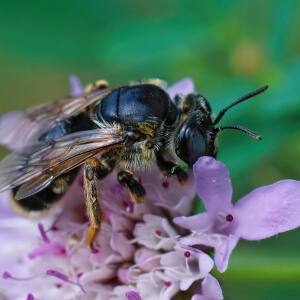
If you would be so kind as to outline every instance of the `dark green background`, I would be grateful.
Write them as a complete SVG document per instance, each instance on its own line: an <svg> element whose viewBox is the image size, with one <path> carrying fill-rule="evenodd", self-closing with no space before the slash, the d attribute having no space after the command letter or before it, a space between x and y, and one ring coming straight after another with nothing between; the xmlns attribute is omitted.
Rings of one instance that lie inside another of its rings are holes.
<svg viewBox="0 0 300 300"><path fill-rule="evenodd" d="M67 95L69 91L68 78L69 74L77 74L85 84L105 77L112 85L140 78L158 77L172 83L187 75L193 78L199 91L207 97L216 113L222 108L240 96L266 84L270 86L267 92L232 109L221 121L221 125L241 124L261 134L264 140L259 142L235 131L227 131L220 133L220 153L218 158L226 163L232 175L235 201L256 187L286 178L300 179L299 161L300 151L300 128L299 124L300 110L300 1L194 1L190 0L132 1L63 1L54 0L50 1L0 1L0 113L16 109L21 109ZM256 242L241 242L233 252L228 271L224 274L213 273L220 280L226 299L300 299L300 231L296 230L264 241ZM0 156L4 157L5 150L1 149Z"/></svg>

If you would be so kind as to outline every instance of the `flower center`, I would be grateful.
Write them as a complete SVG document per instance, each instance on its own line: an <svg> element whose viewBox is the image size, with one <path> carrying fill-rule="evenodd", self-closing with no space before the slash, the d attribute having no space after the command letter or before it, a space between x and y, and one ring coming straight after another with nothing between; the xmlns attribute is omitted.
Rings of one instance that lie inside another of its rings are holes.
<svg viewBox="0 0 300 300"><path fill-rule="evenodd" d="M170 281L166 281L165 283L164 281L165 286L167 287L171 286L171 282Z"/></svg>
<svg viewBox="0 0 300 300"><path fill-rule="evenodd" d="M167 189L169 185L170 184L166 181L165 180L162 184L163 187Z"/></svg>
<svg viewBox="0 0 300 300"><path fill-rule="evenodd" d="M231 214L227 214L229 215L226 215L226 221L231 222L233 221L233 216Z"/></svg>
<svg viewBox="0 0 300 300"><path fill-rule="evenodd" d="M191 254L189 251L185 251L184 254L185 257L188 258L192 255Z"/></svg>

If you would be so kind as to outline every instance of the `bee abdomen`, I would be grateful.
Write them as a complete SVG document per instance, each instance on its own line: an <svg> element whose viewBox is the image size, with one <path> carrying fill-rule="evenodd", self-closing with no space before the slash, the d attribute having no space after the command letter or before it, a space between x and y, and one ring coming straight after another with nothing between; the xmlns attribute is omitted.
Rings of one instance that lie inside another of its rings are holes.
<svg viewBox="0 0 300 300"><path fill-rule="evenodd" d="M80 167L78 167L64 174L55 179L51 184L41 191L29 197L17 201L14 197L20 187L17 187L12 190L12 199L14 207L19 211L24 213L37 212L41 212L48 209L53 205L59 201L65 194L70 186L74 181L78 173L79 173Z"/></svg>

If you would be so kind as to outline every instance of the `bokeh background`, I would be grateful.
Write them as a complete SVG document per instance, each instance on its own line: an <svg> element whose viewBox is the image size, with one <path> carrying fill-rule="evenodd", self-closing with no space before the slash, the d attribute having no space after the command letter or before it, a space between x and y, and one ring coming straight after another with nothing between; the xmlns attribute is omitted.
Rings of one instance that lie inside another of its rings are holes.
<svg viewBox="0 0 300 300"><path fill-rule="evenodd" d="M300 179L299 161L300 153L300 17L300 1L239 1L162 0L148 1L137 0L87 1L78 0L68 1L1 1L0 21L0 113L20 109L68 95L69 91L68 78L70 74L77 74L85 84L105 77L112 85L136 79L157 77L172 83L186 76L193 78L199 91L207 97L216 113L237 98L266 84L270 86L267 92L230 110L222 120L221 125L241 124L263 135L261 143L235 131L225 131L220 134L220 150L218 158L226 163L231 173L235 200L257 187L285 178ZM300 229L258 242L241 241L231 257L228 271L223 274L213 272L220 282L226 299L246 300L251 299L300 299ZM1 147L0 159L8 152Z"/></svg>

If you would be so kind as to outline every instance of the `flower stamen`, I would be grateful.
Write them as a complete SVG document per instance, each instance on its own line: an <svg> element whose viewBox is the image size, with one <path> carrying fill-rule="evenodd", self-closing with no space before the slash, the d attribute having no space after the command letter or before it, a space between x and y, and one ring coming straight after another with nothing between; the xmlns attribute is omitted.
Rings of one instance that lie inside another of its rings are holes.
<svg viewBox="0 0 300 300"><path fill-rule="evenodd" d="M138 293L137 293L134 291L129 291L131 292L127 292L125 295L128 300L142 300Z"/></svg>
<svg viewBox="0 0 300 300"><path fill-rule="evenodd" d="M38 223L38 228L42 237L42 238L45 243L50 243L50 241L47 235L43 225L42 223Z"/></svg>
<svg viewBox="0 0 300 300"><path fill-rule="evenodd" d="M55 270L48 270L46 273L47 275L55 277L62 280L66 282L77 286L81 288L80 289L86 294L86 292L82 286L77 279L77 282L71 281L68 276L62 273Z"/></svg>
<svg viewBox="0 0 300 300"><path fill-rule="evenodd" d="M10 279L18 281L26 281L34 279L37 276L34 276L26 278L20 278L12 276L9 272L5 271L4 273L3 271L2 277L5 279Z"/></svg>

